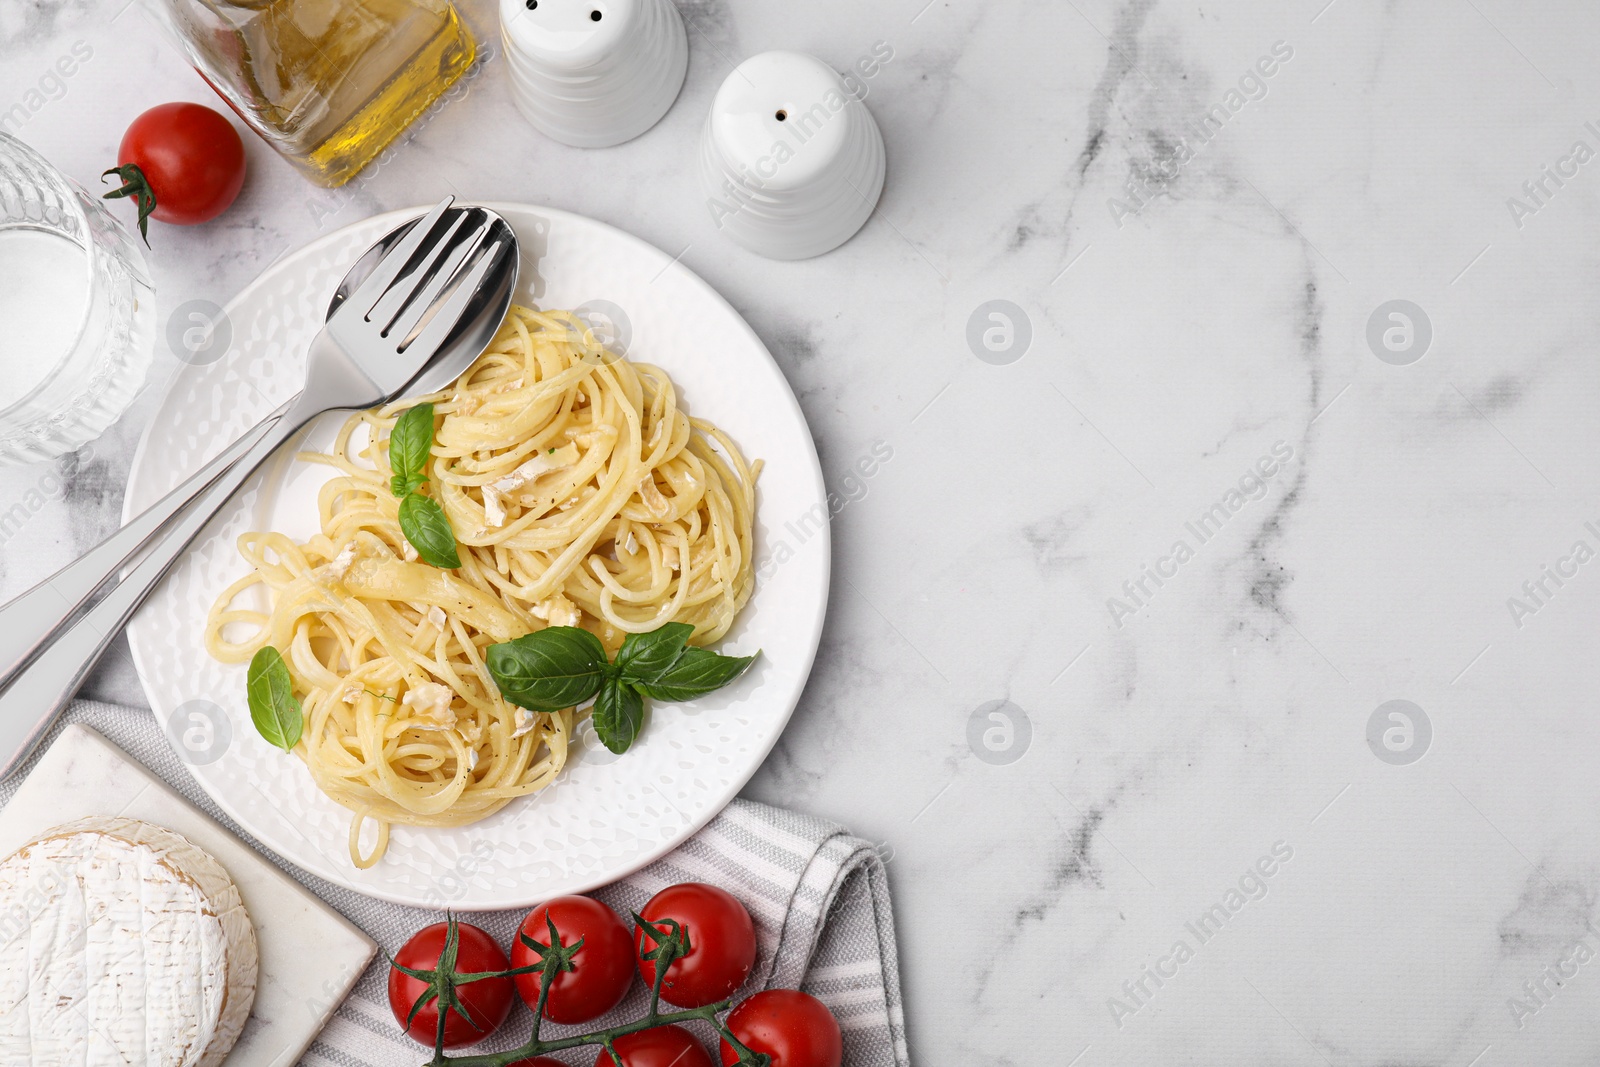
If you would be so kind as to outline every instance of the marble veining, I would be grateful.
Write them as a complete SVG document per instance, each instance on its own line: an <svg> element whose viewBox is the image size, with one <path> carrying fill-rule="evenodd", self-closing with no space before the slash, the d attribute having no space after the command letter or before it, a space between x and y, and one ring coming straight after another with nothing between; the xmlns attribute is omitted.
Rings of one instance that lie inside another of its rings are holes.
<svg viewBox="0 0 1600 1067"><path fill-rule="evenodd" d="M255 142L241 202L211 227L151 230L162 315L189 299L223 302L284 251L365 215L451 193L556 205L614 223L676 256L722 291L771 347L809 418L838 508L832 523L836 570L824 643L802 705L748 795L826 815L885 845L899 917L911 1044L918 1062L1474 1067L1599 1060L1600 955L1593 625L1600 594L1595 348L1600 176L1574 142L1600 155L1599 11L1578 3L1430 0L1106 0L776 5L678 0L690 29L691 67L680 100L657 128L619 148L589 153L546 142L517 118L496 55L351 188L318 193ZM843 70L881 46L893 54L864 86L888 147L888 185L865 229L833 254L798 264L757 260L719 235L697 187L693 152L714 91L739 61L771 47L810 50ZM0 121L92 188L134 111L171 98L211 99L139 11L118 0L34 0L0 6ZM0 596L17 592L110 530L148 398L75 464L0 472ZM114 653L90 684L105 699L141 700L124 654ZM58 88L49 67L79 39L94 56ZM492 4L469 0L464 13L493 42ZM893 454L867 477L857 464L879 443ZM177 365L163 351L152 389Z"/></svg>

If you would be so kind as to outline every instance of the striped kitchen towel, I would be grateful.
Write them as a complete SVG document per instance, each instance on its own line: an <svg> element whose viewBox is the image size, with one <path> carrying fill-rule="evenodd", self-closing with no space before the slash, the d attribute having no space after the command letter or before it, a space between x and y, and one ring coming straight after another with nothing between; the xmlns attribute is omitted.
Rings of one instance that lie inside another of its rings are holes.
<svg viewBox="0 0 1600 1067"><path fill-rule="evenodd" d="M745 903L756 923L759 960L741 996L767 987L801 988L819 997L838 1017L844 1037L846 1067L908 1067L889 893L882 858L870 845L826 821L738 798L683 846L641 871L594 894L625 917L661 889L685 881L709 882L727 889ZM302 1062L307 1067L415 1067L419 1046L399 1034L386 1000L386 966L369 972ZM353 918L392 951L418 925L416 911L377 903ZM641 982L617 1010L583 1029L619 1024L643 1015L648 997ZM467 916L508 945L525 911ZM513 1047L526 1037L528 1017L519 1012L495 1039L471 1050L477 1052ZM563 1056L570 1063L591 1067L597 1052L592 1047ZM396 922L373 923L373 912L396 911ZM577 1029L550 1025L546 1033L556 1037ZM699 1028L709 1050L716 1052L711 1030Z"/></svg>
<svg viewBox="0 0 1600 1067"><path fill-rule="evenodd" d="M845 1067L909 1067L890 898L883 859L872 846L832 822L737 798L697 834L668 856L594 894L624 917L668 885L694 880L722 886L743 901L755 921L759 944L758 962L740 996L767 988L799 988L818 996L836 1015L843 1031ZM348 917L391 952L414 931L444 915L372 899L329 884L285 863L239 830L198 787L148 711L79 700L63 718L96 729ZM380 955L301 1062L302 1067L417 1067L425 1050L400 1033L386 1002L387 965ZM531 1017L520 1005L505 1028L470 1052L489 1052L514 1047L525 1039ZM469 916L507 946L526 909ZM638 983L619 1009L582 1029L613 1025L640 1017L648 996ZM591 1047L558 1055L576 1067L592 1067L597 1052ZM714 1032L694 1023L715 1061ZM544 1031L551 1038L576 1030L551 1024ZM8 799L14 784L0 785L0 804Z"/></svg>

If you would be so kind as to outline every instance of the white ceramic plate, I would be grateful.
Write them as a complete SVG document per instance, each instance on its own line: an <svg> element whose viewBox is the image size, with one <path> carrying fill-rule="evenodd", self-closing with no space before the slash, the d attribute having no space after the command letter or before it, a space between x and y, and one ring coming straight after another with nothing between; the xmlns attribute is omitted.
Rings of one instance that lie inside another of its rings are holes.
<svg viewBox="0 0 1600 1067"><path fill-rule="evenodd" d="M270 746L253 730L245 698L245 667L216 664L201 646L204 620L215 595L246 571L234 545L241 532L271 528L303 540L316 531L316 491L331 471L292 459L301 444L293 441L261 469L201 535L128 627L134 660L152 708L165 724L186 704L183 719L215 717L184 754L200 784L242 827L287 859L330 882L398 903L469 910L530 905L559 894L585 891L627 875L678 846L734 797L774 744L799 698L818 645L827 599L830 563L825 490L812 438L789 386L759 338L717 292L661 251L597 221L550 209L493 203L518 233L524 259L517 301L545 308L589 308L632 356L667 369L689 411L713 419L737 440L748 457L767 461L758 486L757 561L772 559L735 628L718 650L738 655L762 649L762 659L740 682L696 702L655 708L633 749L616 758L584 731L572 762L552 787L475 824L453 829L394 827L386 857L372 869L359 872L347 857L349 813L318 791L301 761ZM332 233L276 263L229 304L216 336L220 359L181 369L141 441L129 479L126 512L142 510L300 388L307 345L321 324L333 289L363 250L418 209L381 215ZM326 445L345 416L335 412L310 426L309 444Z"/></svg>

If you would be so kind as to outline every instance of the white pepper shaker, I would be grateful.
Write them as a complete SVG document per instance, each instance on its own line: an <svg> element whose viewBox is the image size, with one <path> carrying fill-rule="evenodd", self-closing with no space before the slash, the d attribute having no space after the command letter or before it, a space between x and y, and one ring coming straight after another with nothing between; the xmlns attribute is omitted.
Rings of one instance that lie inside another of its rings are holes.
<svg viewBox="0 0 1600 1067"><path fill-rule="evenodd" d="M684 81L688 59L687 34L681 17L671 0L500 0L501 25L514 102L532 125L555 140L578 147L607 147L630 140L654 126L672 105Z"/></svg>
<svg viewBox="0 0 1600 1067"><path fill-rule="evenodd" d="M727 77L716 95L702 136L701 177L709 211L718 228L744 247L769 258L793 260L818 256L844 243L865 224L881 195L885 174L885 149L880 129L863 102L848 89L842 77L822 60L802 52L772 51L749 58Z"/></svg>

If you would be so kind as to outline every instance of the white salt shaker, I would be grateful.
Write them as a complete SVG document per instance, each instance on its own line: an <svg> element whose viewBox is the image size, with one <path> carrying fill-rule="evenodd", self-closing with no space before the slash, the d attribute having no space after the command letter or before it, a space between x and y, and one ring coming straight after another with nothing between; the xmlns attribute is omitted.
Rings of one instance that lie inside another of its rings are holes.
<svg viewBox="0 0 1600 1067"><path fill-rule="evenodd" d="M850 92L841 76L820 59L802 52L772 51L749 58L727 77L716 95L702 136L701 179L710 212L717 227L743 246L768 258L794 260L818 256L844 243L865 224L881 194L885 173L885 151L881 131L863 102Z"/></svg>
<svg viewBox="0 0 1600 1067"><path fill-rule="evenodd" d="M578 147L607 147L631 140L652 127L669 109L684 82L688 59L687 34L681 17L671 0L500 0L501 27L514 102L532 125L555 140Z"/></svg>

